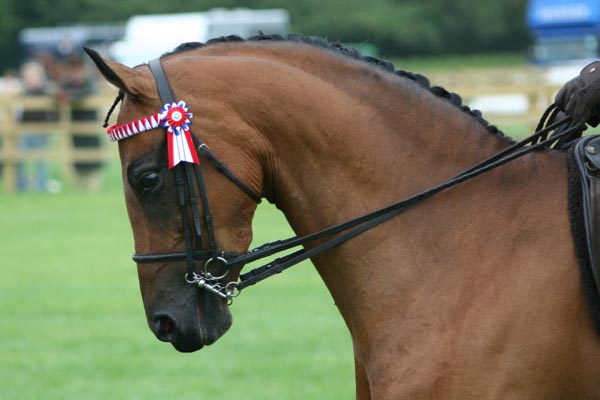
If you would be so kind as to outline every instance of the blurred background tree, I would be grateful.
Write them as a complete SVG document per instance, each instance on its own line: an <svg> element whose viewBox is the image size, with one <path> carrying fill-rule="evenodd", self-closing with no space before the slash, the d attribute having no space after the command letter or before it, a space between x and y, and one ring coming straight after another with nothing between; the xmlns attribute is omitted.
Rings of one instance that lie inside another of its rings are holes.
<svg viewBox="0 0 600 400"><path fill-rule="evenodd" d="M282 8L287 9L291 16L291 32L322 36L334 41L375 44L384 56L435 55L481 53L503 51L524 51L529 41L525 26L525 2L521 0L505 0L497 2L483 2L476 0L374 0L367 2L360 0L172 0L166 2L150 2L146 0L122 0L118 2L98 0L0 0L0 71L10 67L16 67L20 62L17 42L18 34L23 28L83 24L107 24L124 23L129 17L139 14L190 12L204 11L214 7Z"/></svg>

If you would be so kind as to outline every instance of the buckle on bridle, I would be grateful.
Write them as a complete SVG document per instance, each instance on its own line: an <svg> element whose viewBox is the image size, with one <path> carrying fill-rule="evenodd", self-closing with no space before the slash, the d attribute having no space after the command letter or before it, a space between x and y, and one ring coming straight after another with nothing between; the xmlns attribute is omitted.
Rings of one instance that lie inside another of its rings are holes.
<svg viewBox="0 0 600 400"><path fill-rule="evenodd" d="M204 264L203 269L199 273L193 272L187 272L185 275L185 279L187 283L193 284L197 285L200 289L205 289L227 300L229 305L231 305L235 297L239 296L240 292L238 288L238 282L232 281L224 285L220 281L228 275L228 270L227 269L223 275L215 276L207 269L211 263L218 262L225 266L227 264L227 260L222 257L210 257Z"/></svg>
<svg viewBox="0 0 600 400"><path fill-rule="evenodd" d="M192 272L191 277L189 272L185 274L185 279L188 283L197 285L200 289L204 289L225 299L228 300L228 305L232 304L234 298L240 295L240 291L238 288L238 282L232 281L224 285L220 282L218 278L213 277L209 272L207 277L202 270L200 273Z"/></svg>
<svg viewBox="0 0 600 400"><path fill-rule="evenodd" d="M218 280L223 278L227 275L229 271L226 269L224 274L219 276L215 276L211 274L208 270L208 266L212 263L214 262L218 262L222 264L224 266L226 266L228 262L225 258L218 256L216 257L212 257L207 260L204 264L203 269L203 271L202 271L205 276L209 276L214 279Z"/></svg>

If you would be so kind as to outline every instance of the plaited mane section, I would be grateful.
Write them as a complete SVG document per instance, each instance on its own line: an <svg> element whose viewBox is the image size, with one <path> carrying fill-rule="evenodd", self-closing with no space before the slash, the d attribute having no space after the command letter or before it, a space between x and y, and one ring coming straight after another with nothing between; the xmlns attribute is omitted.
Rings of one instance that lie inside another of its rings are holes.
<svg viewBox="0 0 600 400"><path fill-rule="evenodd" d="M333 43L325 39L319 37L294 34L284 36L280 35L260 35L244 39L238 36L234 35L225 36L208 40L206 43L194 42L183 43L172 51L163 55L175 54L219 43L271 41L282 41L293 42L311 45L317 47L330 50L356 60L364 62L372 66L404 78L409 79L417 83L424 89L429 91L435 95L449 101L463 111L467 113L474 118L485 127L489 131L494 134L505 136L496 126L492 125L482 117L482 113L478 110L471 110L467 105L463 104L461 97L457 94L438 86L431 86L429 79L422 75L400 70L396 70L394 65L391 62L368 56L364 56L356 49L349 47L345 47L338 43Z"/></svg>

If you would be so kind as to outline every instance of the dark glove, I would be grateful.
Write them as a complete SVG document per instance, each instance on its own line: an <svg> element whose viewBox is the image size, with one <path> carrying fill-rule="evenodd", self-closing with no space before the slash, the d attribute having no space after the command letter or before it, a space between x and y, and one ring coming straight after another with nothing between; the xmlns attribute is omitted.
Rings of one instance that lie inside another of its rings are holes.
<svg viewBox="0 0 600 400"><path fill-rule="evenodd" d="M596 61L588 65L581 71L579 76L568 81L555 97L555 104L559 109L572 117L572 124L587 123L595 128L600 122L600 61Z"/></svg>

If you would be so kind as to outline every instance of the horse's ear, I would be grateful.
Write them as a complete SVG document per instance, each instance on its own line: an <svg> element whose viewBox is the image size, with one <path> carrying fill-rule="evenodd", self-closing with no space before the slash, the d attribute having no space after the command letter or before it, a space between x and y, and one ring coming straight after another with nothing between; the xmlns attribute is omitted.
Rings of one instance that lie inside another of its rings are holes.
<svg viewBox="0 0 600 400"><path fill-rule="evenodd" d="M135 71L131 68L119 63L104 59L98 52L88 47L84 47L85 51L95 64L100 72L108 82L114 85L123 91L130 94L135 95L136 92L131 85L128 85L124 82L133 82L135 79Z"/></svg>

